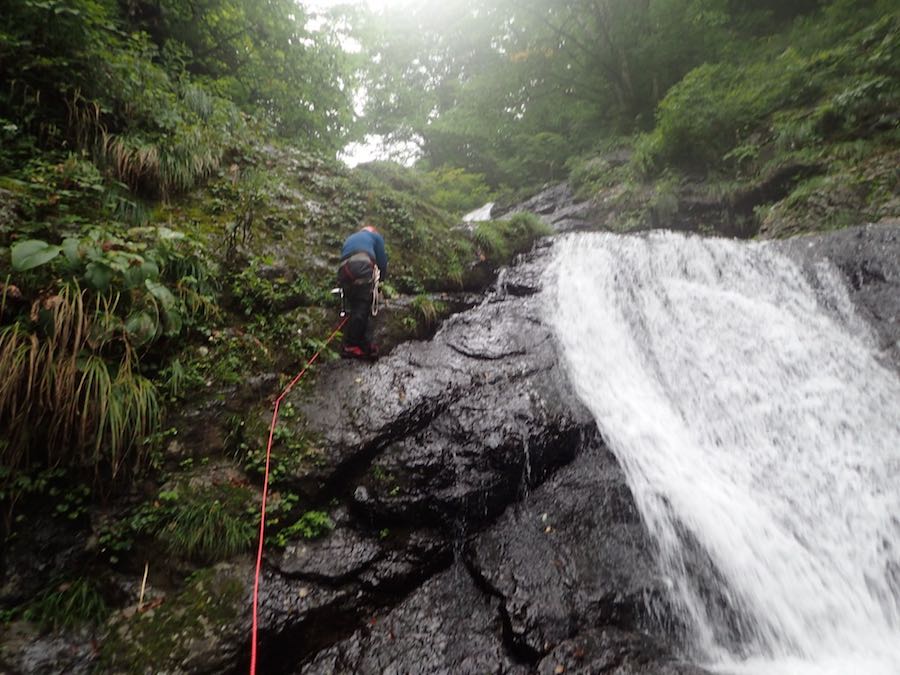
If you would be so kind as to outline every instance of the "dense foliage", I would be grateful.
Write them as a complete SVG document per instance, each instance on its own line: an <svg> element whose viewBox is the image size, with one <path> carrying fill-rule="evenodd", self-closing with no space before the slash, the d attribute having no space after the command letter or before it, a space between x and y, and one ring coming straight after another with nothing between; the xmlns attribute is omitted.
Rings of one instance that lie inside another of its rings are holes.
<svg viewBox="0 0 900 675"><path fill-rule="evenodd" d="M642 169L659 172L674 164L704 170L716 165L754 131L759 122L784 107L808 105L822 96L832 96L841 125L862 129L897 106L895 59L891 55L897 32L897 3L802 0L739 2L724 0L494 0L453 0L436 9L421 4L387 15L373 26L372 59L377 65L368 71L368 114L377 129L394 137L419 139L424 166L434 169L452 167L483 175L491 186L520 187L566 176L569 158L590 152L613 137L649 132L640 149ZM861 49L880 44L877 53L863 59ZM863 29L870 31L844 42Z"/></svg>
<svg viewBox="0 0 900 675"><path fill-rule="evenodd" d="M328 149L339 148L349 132L352 119L351 72L347 57L330 31L306 31L303 8L288 0L235 0L140 2L119 3L108 0L27 0L9 3L0 14L0 80L11 84L0 93L0 114L8 134L13 129L20 147L33 138L44 145L86 149L113 168L123 182L162 195L185 188L214 168L245 125L239 111L255 115L256 121L271 124L282 135Z"/></svg>

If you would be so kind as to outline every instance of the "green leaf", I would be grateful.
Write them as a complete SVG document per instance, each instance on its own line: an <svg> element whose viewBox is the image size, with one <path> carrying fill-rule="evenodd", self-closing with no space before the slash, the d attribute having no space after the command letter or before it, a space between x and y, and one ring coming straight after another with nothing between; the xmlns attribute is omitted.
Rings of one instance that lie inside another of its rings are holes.
<svg viewBox="0 0 900 675"><path fill-rule="evenodd" d="M63 249L59 246L52 245L40 240L25 240L27 241L18 242L11 247L11 262L12 266L15 271L26 271L47 263L56 257Z"/></svg>
<svg viewBox="0 0 900 675"><path fill-rule="evenodd" d="M159 275L159 269L155 262L145 260L138 266L130 266L124 275L127 288L131 289L145 284L146 280L155 280Z"/></svg>
<svg viewBox="0 0 900 675"><path fill-rule="evenodd" d="M166 310L168 310L176 305L176 300L174 296L168 288L162 284L147 278L144 283L149 292L159 301Z"/></svg>
<svg viewBox="0 0 900 675"><path fill-rule="evenodd" d="M165 333L169 337L177 336L181 332L183 325L183 319L181 313L175 308L165 310L164 316L166 327Z"/></svg>
<svg viewBox="0 0 900 675"><path fill-rule="evenodd" d="M150 342L156 337L158 328L157 322L149 313L141 311L133 314L126 320L125 328L133 344L137 346L142 346Z"/></svg>
<svg viewBox="0 0 900 675"><path fill-rule="evenodd" d="M159 277L160 271L157 263L152 260L145 260L143 264L141 265L141 269L148 279L156 280Z"/></svg>
<svg viewBox="0 0 900 675"><path fill-rule="evenodd" d="M62 244L62 249L67 261L74 264L81 260L81 256L79 252L80 242L78 238L66 238Z"/></svg>
<svg viewBox="0 0 900 675"><path fill-rule="evenodd" d="M92 287L97 290L102 291L108 288L113 277L113 270L105 264L100 262L92 262L87 265L85 272L85 278Z"/></svg>

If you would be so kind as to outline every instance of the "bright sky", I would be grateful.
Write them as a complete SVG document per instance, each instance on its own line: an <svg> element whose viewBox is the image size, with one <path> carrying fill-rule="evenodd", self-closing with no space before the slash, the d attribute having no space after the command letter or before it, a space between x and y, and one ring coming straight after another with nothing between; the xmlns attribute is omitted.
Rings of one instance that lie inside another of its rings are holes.
<svg viewBox="0 0 900 675"><path fill-rule="evenodd" d="M375 11L380 11L390 5L402 4L403 0L298 0L299 4L312 10L319 10L326 9L343 4L367 4L369 8Z"/></svg>
<svg viewBox="0 0 900 675"><path fill-rule="evenodd" d="M349 144L337 157L350 167L363 163L392 156L396 160L408 166L415 161L418 149L416 145L412 143L401 145L386 146L383 136L371 135L365 137L364 142ZM341 4L366 4L372 11L380 12L389 6L394 6L406 3L410 0L298 0L298 3L311 12L324 11Z"/></svg>

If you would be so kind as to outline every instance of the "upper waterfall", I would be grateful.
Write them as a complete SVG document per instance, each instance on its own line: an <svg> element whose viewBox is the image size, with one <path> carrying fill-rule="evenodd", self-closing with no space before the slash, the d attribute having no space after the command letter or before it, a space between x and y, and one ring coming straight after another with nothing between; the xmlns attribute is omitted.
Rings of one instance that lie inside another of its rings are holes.
<svg viewBox="0 0 900 675"><path fill-rule="evenodd" d="M811 280L771 245L654 232L645 236L580 234L560 240L547 287L547 310L561 344L574 385L624 469L643 518L659 549L660 566L671 586L673 601L689 629L692 656L723 672L897 675L900 671L900 377L879 363L868 329L857 317L837 272L824 262Z"/></svg>

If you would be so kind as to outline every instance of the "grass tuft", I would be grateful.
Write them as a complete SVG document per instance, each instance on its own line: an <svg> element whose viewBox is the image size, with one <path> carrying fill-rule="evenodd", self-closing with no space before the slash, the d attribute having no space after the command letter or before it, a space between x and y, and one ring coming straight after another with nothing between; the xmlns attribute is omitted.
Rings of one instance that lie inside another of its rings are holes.
<svg viewBox="0 0 900 675"><path fill-rule="evenodd" d="M77 628L84 625L100 625L109 615L110 611L102 595L92 581L82 578L56 585L45 591L31 602L23 614L24 619L37 623L44 631Z"/></svg>
<svg viewBox="0 0 900 675"><path fill-rule="evenodd" d="M256 528L252 518L248 514L248 506L251 502L249 489L220 485L205 490L176 492L170 494L164 507L163 521L157 532L157 538L172 555L196 561L215 561L224 559L249 549L255 538Z"/></svg>
<svg viewBox="0 0 900 675"><path fill-rule="evenodd" d="M117 297L100 297L91 302L77 285L65 286L55 295L43 296L35 302L31 314L37 329L30 333L18 323L0 329L0 425L9 430L6 445L0 448L0 459L14 472L32 463L37 458L29 457L29 448L45 447L42 464L50 467L62 465L93 467L96 473L104 466L114 479L126 466L139 470L147 460L147 446L140 442L159 428L160 406L155 386L137 372L136 357L115 314ZM103 352L117 355L111 364L102 357Z"/></svg>

